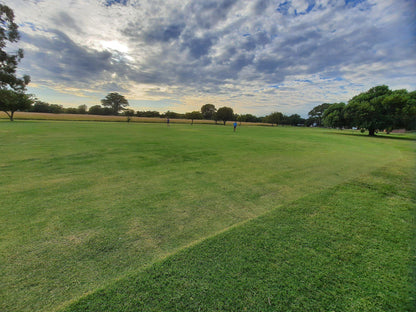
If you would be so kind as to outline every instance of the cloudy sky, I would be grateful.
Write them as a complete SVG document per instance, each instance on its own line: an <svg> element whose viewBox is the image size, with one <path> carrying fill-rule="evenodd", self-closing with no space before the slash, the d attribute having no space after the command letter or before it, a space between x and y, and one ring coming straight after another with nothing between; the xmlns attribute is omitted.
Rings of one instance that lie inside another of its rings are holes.
<svg viewBox="0 0 416 312"><path fill-rule="evenodd" d="M82 104L95 105L110 92L118 92L124 95L134 110L148 110L185 112L197 110L205 103L212 103L217 107L230 106L238 113L251 113L259 116L278 111L288 114L297 113L305 117L314 106L326 102L348 101L351 97L376 85L386 84L392 89L416 90L416 0L163 0L1 0L14 10L21 35L18 46L24 49L25 57L19 65L19 75L28 74L33 78L28 91L44 101L75 107Z"/></svg>

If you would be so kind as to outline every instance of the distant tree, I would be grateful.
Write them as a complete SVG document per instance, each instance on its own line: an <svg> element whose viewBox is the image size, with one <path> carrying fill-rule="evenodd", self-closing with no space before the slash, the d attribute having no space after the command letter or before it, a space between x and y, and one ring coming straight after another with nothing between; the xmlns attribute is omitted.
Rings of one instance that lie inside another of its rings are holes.
<svg viewBox="0 0 416 312"><path fill-rule="evenodd" d="M23 111L28 110L33 102L31 97L21 92L17 92L12 90L0 89L0 110L5 112L9 116L10 121L14 121L14 113L17 111Z"/></svg>
<svg viewBox="0 0 416 312"><path fill-rule="evenodd" d="M322 118L324 111L332 104L327 103L323 103L313 108L308 114L309 117L308 124L314 124L317 126L321 126L322 124Z"/></svg>
<svg viewBox="0 0 416 312"><path fill-rule="evenodd" d="M137 111L136 114L138 117L159 117L162 115L159 112L155 111Z"/></svg>
<svg viewBox="0 0 416 312"><path fill-rule="evenodd" d="M67 108L65 108L64 111L65 113L70 114L77 114L79 113L77 108L71 107Z"/></svg>
<svg viewBox="0 0 416 312"><path fill-rule="evenodd" d="M206 104L201 107L201 112L203 116L204 119L213 119L214 115L216 111L216 109L214 105L212 104Z"/></svg>
<svg viewBox="0 0 416 312"><path fill-rule="evenodd" d="M105 98L101 100L101 102L104 107L108 107L111 108L113 114L116 115L118 114L120 110L125 110L126 108L129 104L127 100L124 96L116 92L112 92L114 93L109 93Z"/></svg>
<svg viewBox="0 0 416 312"><path fill-rule="evenodd" d="M79 105L78 108L78 114L85 114L87 113L87 109L88 109L87 105L83 104L84 105Z"/></svg>
<svg viewBox="0 0 416 312"><path fill-rule="evenodd" d="M177 113L175 112L167 111L164 115L163 117L171 119L177 119L184 118L184 114Z"/></svg>
<svg viewBox="0 0 416 312"><path fill-rule="evenodd" d="M346 107L345 103L341 102L340 103L336 103L332 104L325 110L323 115L322 117L322 121L323 125L327 127L338 128L342 128L347 125L347 123L345 117L345 107Z"/></svg>
<svg viewBox="0 0 416 312"><path fill-rule="evenodd" d="M126 116L133 116L135 115L135 111L132 109L126 109L125 111L124 109L123 115Z"/></svg>
<svg viewBox="0 0 416 312"><path fill-rule="evenodd" d="M226 121L233 120L234 115L233 113L233 109L229 107L222 107L217 110L216 117L218 120L222 120L224 125L226 124Z"/></svg>
<svg viewBox="0 0 416 312"><path fill-rule="evenodd" d="M127 118L127 122L130 122L135 113L134 110L130 109L128 109L124 111L124 116L128 117Z"/></svg>
<svg viewBox="0 0 416 312"><path fill-rule="evenodd" d="M187 119L191 119L192 121L191 120L191 125L193 125L194 119L201 120L199 119L203 119L203 116L201 112L197 111L195 111L191 112L185 113L185 118Z"/></svg>
<svg viewBox="0 0 416 312"><path fill-rule="evenodd" d="M18 64L24 56L23 50L19 49L14 52L9 52L6 48L8 43L12 44L18 41L20 37L18 30L18 26L14 21L14 11L6 5L0 4L0 89L1 93L0 106L0 110L4 111L9 117L12 122L15 110L29 109L28 107L32 101L30 96L24 94L26 87L30 83L30 78L27 74L21 78L16 78L16 72Z"/></svg>
<svg viewBox="0 0 416 312"><path fill-rule="evenodd" d="M283 118L283 114L280 112L274 112L267 116L266 117L265 119L267 123L271 123L272 125L274 124L278 125L281 121Z"/></svg>
<svg viewBox="0 0 416 312"><path fill-rule="evenodd" d="M217 124L219 119L217 112L214 112L213 116L212 114L212 118L215 122L215 124Z"/></svg>
<svg viewBox="0 0 416 312"><path fill-rule="evenodd" d="M88 114L95 115L103 115L103 110L104 110L102 106L100 105L93 105L95 106L91 106L88 111Z"/></svg>
<svg viewBox="0 0 416 312"><path fill-rule="evenodd" d="M305 123L305 119L300 116L301 115L295 114L293 114L289 116L286 116L287 124L292 125L290 126L294 126L303 125Z"/></svg>
<svg viewBox="0 0 416 312"><path fill-rule="evenodd" d="M64 109L62 105L54 104L49 104L49 108L50 112L49 110L50 113L59 114L64 112Z"/></svg>
<svg viewBox="0 0 416 312"><path fill-rule="evenodd" d="M49 113L49 104L45 102L38 100L36 100L30 110L30 111L35 112Z"/></svg>
<svg viewBox="0 0 416 312"><path fill-rule="evenodd" d="M243 115L245 120L243 121L248 122L259 122L261 121L260 118L257 117L257 116L250 114L246 114L244 115Z"/></svg>
<svg viewBox="0 0 416 312"><path fill-rule="evenodd" d="M64 109L62 105L55 104L51 104L38 100L37 99L34 103L33 107L31 107L30 111L34 112L47 113L52 113L56 114L68 112L66 113L77 113L77 109L71 108Z"/></svg>
<svg viewBox="0 0 416 312"><path fill-rule="evenodd" d="M261 118L258 117L251 114L240 114L242 115L237 115L235 119L240 122L240 126L241 124L241 122L261 122Z"/></svg>
<svg viewBox="0 0 416 312"><path fill-rule="evenodd" d="M238 115L236 119L240 124L241 127L241 123L244 122L245 122L245 118L243 117L246 115L240 115L242 114Z"/></svg>

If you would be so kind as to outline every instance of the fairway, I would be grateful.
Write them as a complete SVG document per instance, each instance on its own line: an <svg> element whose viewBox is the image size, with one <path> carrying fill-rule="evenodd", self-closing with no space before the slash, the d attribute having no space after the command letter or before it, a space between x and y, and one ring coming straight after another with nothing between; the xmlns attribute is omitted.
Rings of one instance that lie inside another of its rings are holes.
<svg viewBox="0 0 416 312"><path fill-rule="evenodd" d="M134 304L146 304L156 310L232 310L232 306L256 312L256 295L270 291L265 285L252 289L256 279L266 280L259 272L267 272L272 288L263 303L271 305L278 288L283 294L294 282L288 273L305 267L299 259L321 254L330 257L333 250L324 248L318 240L323 237L326 245L331 241L338 247L336 254L348 264L340 267L340 282L346 283L348 273L359 281L368 273L361 265L361 249L373 248L372 230L389 233L396 238L385 247L374 248L372 257L384 260L395 254L399 269L393 266L378 279L387 283L398 272L405 276L396 282L397 294L377 288L376 295L397 302L396 307L409 307L411 299L411 270L414 265L413 235L414 227L414 134L372 138L345 131L287 127L238 127L235 134L230 126L174 124L169 127L163 124L115 123L100 122L0 121L1 154L0 169L0 264L0 311L55 311L63 309L85 311L89 299L100 306L96 293L116 304L108 307L107 311L120 311L119 302L128 302L148 291L136 285L149 285L149 291L166 284L166 294L173 294L179 303L193 301L189 297L194 280L182 276L200 276L203 267L215 278L201 280L202 285L214 296L199 305L153 305L152 295ZM275 265L254 268L254 273L242 265L248 260L240 252L251 243L258 247L256 234L263 235L262 242L270 240L271 244L256 250L256 254L265 252L265 259L258 262L275 260ZM217 289L212 285L220 283L220 273L213 264L205 266L211 254L220 264L234 258L241 262L226 265L218 270L236 271L232 278ZM153 272L178 272L185 267L190 269L181 276L182 288L164 281L155 282ZM357 291L349 311L382 310L378 305L370 306ZM331 295L312 297L311 310L329 310ZM309 291L307 286L326 279L318 272L305 277L306 289L295 294L287 294L287 299ZM223 290L234 287L238 290L237 297L249 293L252 299L235 298L229 293L230 303L219 297ZM375 222L365 227L366 231L354 233L354 225L367 219ZM253 283L239 280L238 272L249 272ZM341 243L352 233L359 242L354 245ZM347 289L331 288L332 296L345 295ZM386 206L389 213L379 221L376 217ZM375 281L364 279L363 288L369 288ZM302 306L293 305L292 310L302 310ZM272 279L275 272L282 284ZM293 240L275 240L279 236ZM335 213L327 215L321 208ZM389 266L387 261L376 265ZM345 218L352 221L346 227ZM288 271L278 271L286 265ZM236 248L226 243L235 242Z"/></svg>

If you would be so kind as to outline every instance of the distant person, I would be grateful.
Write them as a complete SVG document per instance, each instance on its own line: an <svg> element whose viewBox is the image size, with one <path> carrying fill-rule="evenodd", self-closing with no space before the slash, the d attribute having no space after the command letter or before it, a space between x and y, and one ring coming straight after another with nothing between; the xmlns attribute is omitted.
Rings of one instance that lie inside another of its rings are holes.
<svg viewBox="0 0 416 312"><path fill-rule="evenodd" d="M236 130L237 126L237 122L234 122L233 126L234 128L234 133Z"/></svg>
<svg viewBox="0 0 416 312"><path fill-rule="evenodd" d="M167 118L167 125L169 128L170 124L170 120L171 119Z"/></svg>

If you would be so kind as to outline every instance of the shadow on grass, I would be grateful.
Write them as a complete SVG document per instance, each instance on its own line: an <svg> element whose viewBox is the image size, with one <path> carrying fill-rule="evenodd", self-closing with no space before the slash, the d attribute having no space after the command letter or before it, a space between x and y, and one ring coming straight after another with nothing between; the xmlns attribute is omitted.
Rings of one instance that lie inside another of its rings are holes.
<svg viewBox="0 0 416 312"><path fill-rule="evenodd" d="M369 138L383 139L400 140L412 141L416 141L416 135L414 132L410 133L402 134L384 134L386 133L377 134L374 136L369 136L368 134L357 132L352 132L349 130L341 130L337 132L333 132L330 134L339 135L352 136L356 137Z"/></svg>

